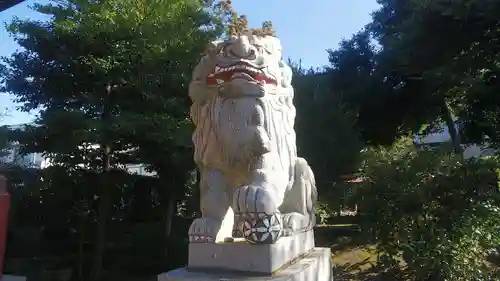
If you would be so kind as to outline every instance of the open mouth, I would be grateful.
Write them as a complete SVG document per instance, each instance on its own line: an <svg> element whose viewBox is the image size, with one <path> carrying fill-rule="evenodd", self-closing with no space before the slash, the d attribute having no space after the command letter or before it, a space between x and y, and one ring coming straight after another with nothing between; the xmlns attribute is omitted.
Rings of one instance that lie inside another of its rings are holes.
<svg viewBox="0 0 500 281"><path fill-rule="evenodd" d="M222 67L216 66L213 73L209 74L207 77L207 84L212 85L217 85L222 84L229 81L237 79L242 79L263 84L277 84L276 80L265 75L263 71L248 64L240 63L230 66L226 67Z"/></svg>

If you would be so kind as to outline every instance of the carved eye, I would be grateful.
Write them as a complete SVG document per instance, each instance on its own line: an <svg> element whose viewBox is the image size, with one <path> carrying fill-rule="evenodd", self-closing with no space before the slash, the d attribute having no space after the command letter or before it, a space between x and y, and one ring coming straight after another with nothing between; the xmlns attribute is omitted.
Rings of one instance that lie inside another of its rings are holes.
<svg viewBox="0 0 500 281"><path fill-rule="evenodd" d="M264 46L262 49L268 54L272 54L272 51L268 48Z"/></svg>
<svg viewBox="0 0 500 281"><path fill-rule="evenodd" d="M266 48L266 46L258 44L254 44L254 46L259 52L259 53L263 54L264 52L268 54L271 54L270 50Z"/></svg>
<svg viewBox="0 0 500 281"><path fill-rule="evenodd" d="M227 54L227 49L230 44L229 42L222 42L216 47L218 47L217 50L217 54Z"/></svg>
<svg viewBox="0 0 500 281"><path fill-rule="evenodd" d="M274 50L272 45L270 44L264 44L263 48L268 54L272 54Z"/></svg>
<svg viewBox="0 0 500 281"><path fill-rule="evenodd" d="M222 54L227 55L228 53L228 49L227 51L228 44L224 44L224 46L223 44L219 50L219 54Z"/></svg>

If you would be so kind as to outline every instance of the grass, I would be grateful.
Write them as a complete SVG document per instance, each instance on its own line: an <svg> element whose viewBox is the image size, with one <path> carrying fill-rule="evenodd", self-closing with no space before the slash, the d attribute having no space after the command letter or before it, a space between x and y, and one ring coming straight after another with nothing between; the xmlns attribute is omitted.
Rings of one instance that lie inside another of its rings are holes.
<svg viewBox="0 0 500 281"><path fill-rule="evenodd" d="M367 269L376 265L377 257L375 250L376 245L367 245L360 247L346 248L336 251L332 252L332 260L333 264L342 267L356 267L352 270L358 271L362 271Z"/></svg>
<svg viewBox="0 0 500 281"><path fill-rule="evenodd" d="M401 259L399 262L400 266L391 271L384 270L377 266L377 257L376 244L368 243L361 239L360 230L356 225L344 224L340 225L321 225L316 227L315 232L316 245L322 247L330 247L332 251L332 263L334 267L334 281L395 281L408 280L404 273L405 263ZM493 272L500 272L500 257L490 257L487 264Z"/></svg>
<svg viewBox="0 0 500 281"><path fill-rule="evenodd" d="M330 247L332 251L332 262L334 266L334 280L339 281L380 281L403 280L393 272L386 272L377 267L377 259L376 244L367 243L360 239L360 230L357 225L349 224L343 224L341 225L323 225L319 226L315 229L316 237L316 245L323 247Z"/></svg>

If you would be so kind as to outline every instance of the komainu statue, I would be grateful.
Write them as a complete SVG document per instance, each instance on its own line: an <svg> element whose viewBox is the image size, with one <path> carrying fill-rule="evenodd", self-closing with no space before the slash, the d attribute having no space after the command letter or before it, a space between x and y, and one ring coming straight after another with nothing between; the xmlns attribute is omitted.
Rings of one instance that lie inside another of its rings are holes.
<svg viewBox="0 0 500 281"><path fill-rule="evenodd" d="M315 206L317 194L313 172L305 160L297 157L296 138L294 129L295 109L293 103L292 70L283 60L280 40L273 36L255 34L250 31L223 41L218 41L210 43L203 58L195 68L189 88L189 95L192 101L191 117L196 127L193 137L195 152L194 158L200 173L201 205L202 217L193 221L189 231L189 243L214 243L233 238L243 238L250 243L265 244L275 243L280 237L311 230L315 223Z"/></svg>

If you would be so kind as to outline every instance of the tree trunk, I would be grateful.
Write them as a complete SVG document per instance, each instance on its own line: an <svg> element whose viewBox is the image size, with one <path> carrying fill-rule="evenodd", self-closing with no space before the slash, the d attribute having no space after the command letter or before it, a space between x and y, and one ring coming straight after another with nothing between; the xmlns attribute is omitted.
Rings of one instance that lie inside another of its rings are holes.
<svg viewBox="0 0 500 281"><path fill-rule="evenodd" d="M79 203L78 225L79 238L78 245L78 279L79 281L83 281L84 279L84 272L83 267L85 259L84 247L85 237L84 233L85 217L85 208L84 199L82 198Z"/></svg>
<svg viewBox="0 0 500 281"><path fill-rule="evenodd" d="M102 269L106 238L105 234L106 230L107 220L109 216L109 205L110 200L109 196L108 175L110 168L110 164L109 147L105 147L107 152L105 158L104 170L102 174L103 178L102 182L104 183L100 188L100 196L98 204L97 234L96 237L93 261L93 267L91 273L91 281L97 281L101 280L102 274Z"/></svg>
<svg viewBox="0 0 500 281"><path fill-rule="evenodd" d="M170 240L172 225L173 220L175 213L177 201L174 195L170 194L169 198L165 201L169 203L168 204L167 209L165 213L164 223L165 229L165 235L164 239L165 243L164 254L165 259L168 259L169 242Z"/></svg>
<svg viewBox="0 0 500 281"><path fill-rule="evenodd" d="M109 192L110 187L109 174L111 167L111 149L106 134L102 140L101 147L103 154L103 165L101 174L99 191L100 195L98 205L98 209L97 230L91 275L90 281L100 281L102 277L103 260L106 241L106 230L107 220L109 216L110 203ZM111 84L108 84L106 88L105 96L103 100L103 107L102 122L107 123L110 116L109 100L112 88Z"/></svg>
<svg viewBox="0 0 500 281"><path fill-rule="evenodd" d="M461 145L460 136L455 124L453 112L449 105L447 104L446 100L443 99L443 107L442 109L443 113L443 117L446 123L447 128L450 135L450 136L455 153L461 155L459 156L463 157L463 151Z"/></svg>

